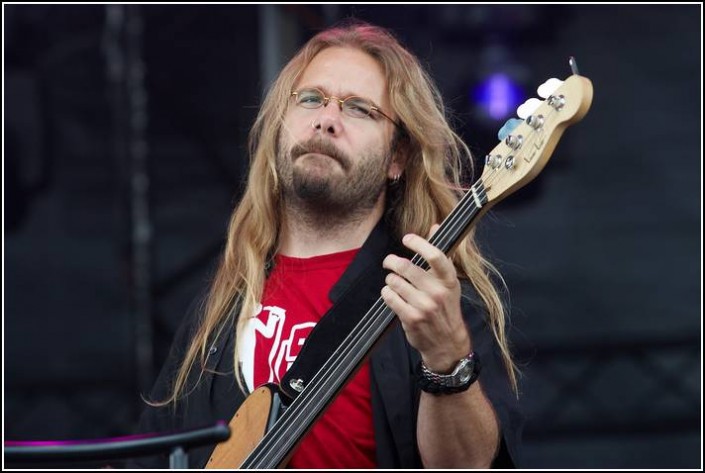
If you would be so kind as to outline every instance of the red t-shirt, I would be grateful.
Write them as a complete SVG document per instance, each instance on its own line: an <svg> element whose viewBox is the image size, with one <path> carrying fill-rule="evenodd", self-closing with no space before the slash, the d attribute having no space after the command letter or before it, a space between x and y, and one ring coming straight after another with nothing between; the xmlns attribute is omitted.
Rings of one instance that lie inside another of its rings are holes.
<svg viewBox="0 0 705 473"><path fill-rule="evenodd" d="M295 359L307 337L321 318L332 305L328 294L357 253L358 249L309 258L296 258L278 255L275 261L275 267L265 285L262 303L257 316L251 319L244 334L241 355L243 375L250 390L268 382L279 383ZM376 468L374 435L372 418L369 363L366 362L307 434L289 462L289 468Z"/></svg>

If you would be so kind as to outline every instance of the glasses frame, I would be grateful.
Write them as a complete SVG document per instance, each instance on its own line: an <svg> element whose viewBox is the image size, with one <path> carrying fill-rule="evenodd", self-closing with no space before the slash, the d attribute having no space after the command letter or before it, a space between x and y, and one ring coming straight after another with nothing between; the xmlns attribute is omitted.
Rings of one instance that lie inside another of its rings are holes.
<svg viewBox="0 0 705 473"><path fill-rule="evenodd" d="M290 97L294 97L297 99L296 104L301 107L306 109L313 110L327 106L332 100L338 103L341 113L344 113L352 118L364 118L370 115L372 111L378 113L389 120L397 127L401 127L397 122L386 114L376 105L370 100L360 96L352 95L342 99L335 96L327 96L321 89L314 87L307 87L298 90L291 93ZM370 112L363 117L357 117L349 115L345 112L343 107L345 102L353 98L360 99L370 105ZM323 103L319 106L313 107L308 107L301 105L298 101L298 97L302 91L310 91L308 90L316 91L320 93L323 99Z"/></svg>

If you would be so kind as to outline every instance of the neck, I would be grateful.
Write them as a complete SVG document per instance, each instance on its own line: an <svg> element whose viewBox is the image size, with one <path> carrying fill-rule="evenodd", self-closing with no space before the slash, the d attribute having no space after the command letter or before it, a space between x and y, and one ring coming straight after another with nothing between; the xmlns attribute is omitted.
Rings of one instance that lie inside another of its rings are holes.
<svg viewBox="0 0 705 473"><path fill-rule="evenodd" d="M382 195L376 205L370 209L344 215L321 215L285 206L285 213L280 238L280 246L279 253L290 256L303 258L344 251L361 247L383 214L384 208L384 196Z"/></svg>

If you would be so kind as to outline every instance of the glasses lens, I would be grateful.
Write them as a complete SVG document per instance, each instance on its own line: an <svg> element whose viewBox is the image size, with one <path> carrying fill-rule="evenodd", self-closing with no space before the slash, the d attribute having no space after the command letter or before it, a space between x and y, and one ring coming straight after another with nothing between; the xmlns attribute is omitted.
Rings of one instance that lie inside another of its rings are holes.
<svg viewBox="0 0 705 473"><path fill-rule="evenodd" d="M343 106L343 111L347 114L352 117L361 118L368 116L371 112L372 108L372 104L364 99L356 97L352 97L345 100Z"/></svg>
<svg viewBox="0 0 705 473"><path fill-rule="evenodd" d="M303 89L297 93L296 98L296 103L302 107L311 109L320 107L324 103L324 98L323 94L319 91L315 89Z"/></svg>

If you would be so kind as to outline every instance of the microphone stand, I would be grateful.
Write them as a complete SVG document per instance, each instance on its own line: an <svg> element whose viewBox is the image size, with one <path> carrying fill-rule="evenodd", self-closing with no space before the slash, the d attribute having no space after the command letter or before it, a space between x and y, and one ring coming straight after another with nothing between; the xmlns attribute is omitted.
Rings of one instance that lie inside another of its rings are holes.
<svg viewBox="0 0 705 473"><path fill-rule="evenodd" d="M53 462L70 460L101 460L155 454L170 451L170 469L188 469L188 456L187 452L190 448L222 442L230 437L230 428L226 422L218 421L214 426L168 433L153 433L105 439L88 440L48 441L5 441L4 446L4 459L8 462Z"/></svg>

